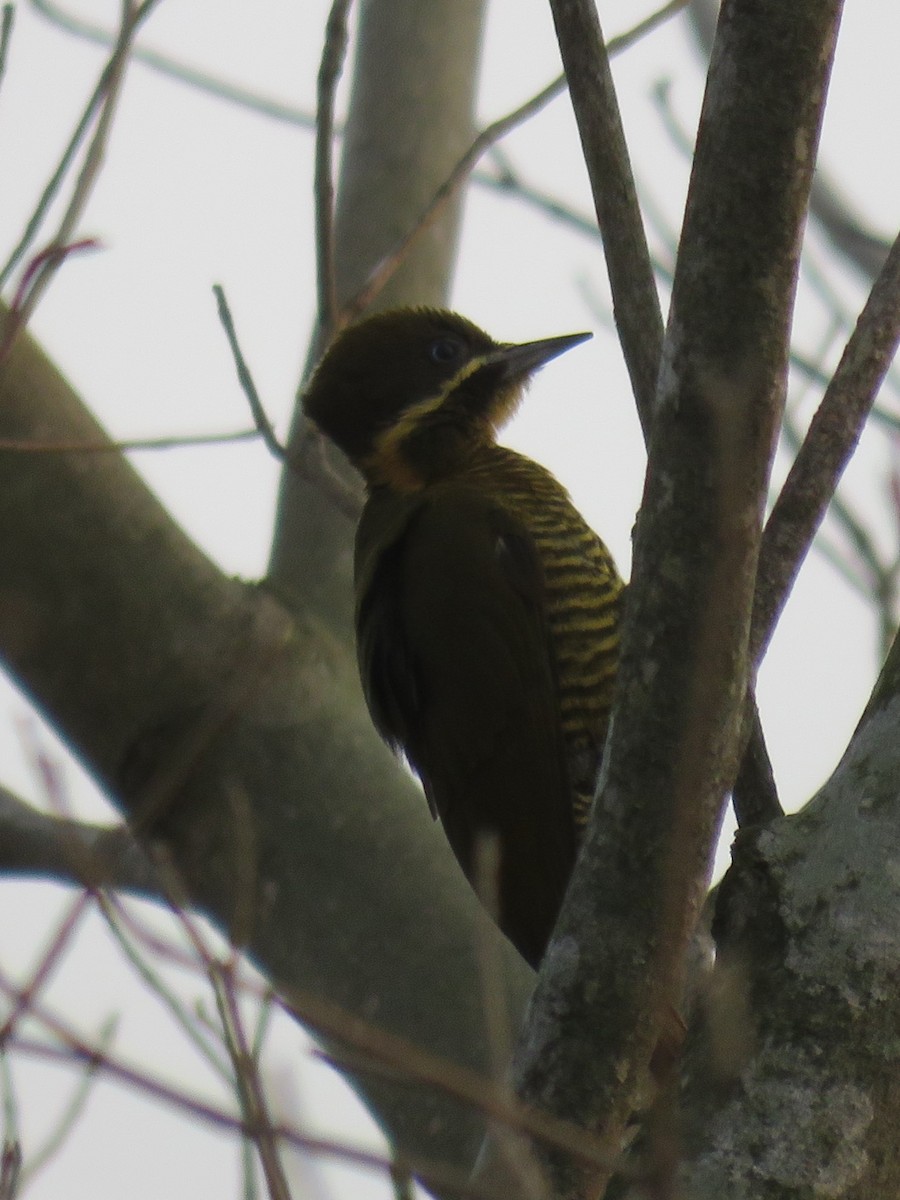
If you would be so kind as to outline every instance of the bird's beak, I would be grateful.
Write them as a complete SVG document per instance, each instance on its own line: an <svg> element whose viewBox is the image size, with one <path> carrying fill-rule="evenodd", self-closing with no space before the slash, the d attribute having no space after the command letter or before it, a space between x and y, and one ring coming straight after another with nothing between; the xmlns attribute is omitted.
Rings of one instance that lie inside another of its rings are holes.
<svg viewBox="0 0 900 1200"><path fill-rule="evenodd" d="M575 346L593 337L591 332L581 332L520 344L504 344L487 357L487 363L501 366L504 379L511 382L525 378L554 358Z"/></svg>

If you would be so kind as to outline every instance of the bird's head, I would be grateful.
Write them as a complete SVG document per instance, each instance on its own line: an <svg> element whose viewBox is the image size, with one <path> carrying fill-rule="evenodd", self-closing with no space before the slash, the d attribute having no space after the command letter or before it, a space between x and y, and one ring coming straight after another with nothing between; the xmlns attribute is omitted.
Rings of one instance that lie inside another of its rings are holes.
<svg viewBox="0 0 900 1200"><path fill-rule="evenodd" d="M304 412L345 453L371 485L385 484L404 491L415 490L452 472L478 445L491 442L516 408L527 380L541 365L592 335L580 333L522 344L499 343L462 316L448 311L428 309L396 309L372 316L343 330L334 340L313 374L303 398Z"/></svg>

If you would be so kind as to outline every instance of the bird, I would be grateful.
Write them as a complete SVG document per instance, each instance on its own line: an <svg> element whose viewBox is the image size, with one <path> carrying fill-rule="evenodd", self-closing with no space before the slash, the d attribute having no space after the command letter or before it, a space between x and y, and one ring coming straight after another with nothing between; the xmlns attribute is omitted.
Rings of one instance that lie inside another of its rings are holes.
<svg viewBox="0 0 900 1200"><path fill-rule="evenodd" d="M362 474L367 493L354 544L356 648L361 681L370 716L383 739L406 759L421 780L433 816L439 818L458 862L499 925L527 961L536 968L545 953L584 834L612 706L624 585L608 548L583 519L563 486L540 464L498 443L497 434L517 409L528 381L540 367L592 336L583 332L519 344L498 342L458 313L428 307L387 310L345 327L332 341L303 391L304 413Z"/></svg>

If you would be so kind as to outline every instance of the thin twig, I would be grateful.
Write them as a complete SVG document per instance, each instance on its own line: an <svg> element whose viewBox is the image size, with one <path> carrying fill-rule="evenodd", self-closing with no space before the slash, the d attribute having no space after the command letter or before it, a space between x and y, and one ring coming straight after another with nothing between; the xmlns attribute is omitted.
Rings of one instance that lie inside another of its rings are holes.
<svg viewBox="0 0 900 1200"><path fill-rule="evenodd" d="M497 141L523 122L529 119L565 90L565 75L558 78L518 108L482 130L439 187L430 201L411 228L372 269L362 286L345 304L340 312L339 323L342 327L363 312L395 273L419 238L434 225L484 153Z"/></svg>
<svg viewBox="0 0 900 1200"><path fill-rule="evenodd" d="M166 54L141 46L135 46L132 51L132 60L168 78L265 117L311 130L315 127L315 118L312 113L244 88L184 63ZM32 7L57 27L77 37L108 48L115 44L116 36L111 30L70 14L48 0L31 0Z"/></svg>
<svg viewBox="0 0 900 1200"><path fill-rule="evenodd" d="M278 1002L292 1016L349 1046L357 1046L367 1071L430 1084L481 1112L552 1145L559 1145L581 1161L597 1163L597 1154L591 1134L522 1105L509 1097L508 1088L499 1088L473 1071L432 1054L318 997L292 995L290 1003ZM145 1074L86 1044L74 1031L30 997L28 1015L47 1029L63 1047L46 1045L11 1035L6 1044L21 1051L60 1061L90 1062L106 1073L223 1127L251 1135L255 1131L242 1122ZM441 1167L403 1158L393 1163L379 1156L357 1158L356 1151L324 1139L311 1139L279 1124L272 1128L273 1135L299 1148L344 1157L379 1169L409 1171L424 1181L437 1184L449 1179L461 1195L488 1196L486 1189L465 1190L460 1177L445 1173ZM170 898L170 905L201 962L207 965L215 961L195 920ZM15 1002L24 1000L26 994L0 971L0 991ZM313 1051L315 1057L334 1062L321 1052Z"/></svg>
<svg viewBox="0 0 900 1200"><path fill-rule="evenodd" d="M252 1137L257 1132L244 1121L199 1098L171 1086L142 1070L131 1066L87 1043L66 1023L40 1005L32 1004L28 1015L52 1035L54 1045L28 1037L12 1036L7 1043L8 1048L38 1058L55 1062L89 1064L98 1071L147 1095L161 1100L194 1117L222 1129ZM272 1126L272 1135L299 1150L343 1161L393 1177L397 1174L411 1174L437 1192L454 1194L474 1200L501 1200L491 1189L470 1182L466 1174L441 1163L404 1155L389 1157L328 1138L314 1137L282 1124ZM208 954L198 929L184 911L178 914L201 957ZM15 1001L21 998L21 992L0 968L0 993ZM585 1152L590 1139L580 1131L574 1131L571 1140ZM347 1026L366 1025L346 1014ZM544 1125L541 1114L533 1114L532 1123Z"/></svg>
<svg viewBox="0 0 900 1200"><path fill-rule="evenodd" d="M100 248L100 242L95 238L84 238L68 244L49 246L34 256L27 266L18 284L10 306L14 312L21 310L40 272L48 266L58 267L74 255Z"/></svg>
<svg viewBox="0 0 900 1200"><path fill-rule="evenodd" d="M20 1133L21 1129L20 1108L8 1054L6 1042L0 1042L0 1093L2 1093L2 1109L4 1144L3 1179L5 1183L6 1176L6 1151L11 1146L20 1147ZM0 1190L0 1200L6 1200L7 1195L11 1199L15 1190L8 1191L5 1187ZM21 1164L21 1155L16 1165L17 1175Z"/></svg>
<svg viewBox="0 0 900 1200"><path fill-rule="evenodd" d="M565 90L567 81L564 73L519 107L482 130L442 183L414 225L375 266L360 289L341 309L339 325L347 324L365 310L397 270L415 243L439 218L447 205L471 173L476 163L488 149L514 129L532 117ZM637 25L633 29L611 40L606 47L610 57L623 51L684 7L687 0L674 0Z"/></svg>
<svg viewBox="0 0 900 1200"><path fill-rule="evenodd" d="M761 659L809 546L834 494L837 483L856 446L881 383L900 342L900 238L898 234L861 313L857 323L766 524L761 546L758 581L751 637L751 649L754 662Z"/></svg>
<svg viewBox="0 0 900 1200"><path fill-rule="evenodd" d="M7 1137L4 1141L0 1163L0 1200L14 1200L17 1195L20 1169L22 1160L21 1146L17 1139L11 1139Z"/></svg>
<svg viewBox="0 0 900 1200"><path fill-rule="evenodd" d="M259 1074L257 1063L250 1051L234 990L231 964L216 963L210 968L209 977L216 1000L227 1049L231 1059L244 1125L250 1130L263 1170L271 1200L290 1200L289 1188L279 1156L277 1140Z"/></svg>
<svg viewBox="0 0 900 1200"><path fill-rule="evenodd" d="M327 464L322 447L323 439L317 432L300 440L297 451L291 452L280 442L270 422L260 399L248 365L241 351L229 305L222 287L217 284L212 287L217 303L219 318L228 340L240 384L249 405L259 433L271 453L281 462L300 476L318 485L338 509L354 521L358 519L362 505L359 492L346 484Z"/></svg>
<svg viewBox="0 0 900 1200"><path fill-rule="evenodd" d="M48 745L34 718L27 714L15 719L17 734L29 766L34 774L41 798L48 809L58 817L67 818L71 816L73 808L66 784L64 762Z"/></svg>
<svg viewBox="0 0 900 1200"><path fill-rule="evenodd" d="M174 940L162 937L156 930L144 925L130 908L114 902L119 922L133 940L141 945L150 953L184 971L197 973L198 978L206 979L205 967L197 961L196 955L192 954ZM250 994L258 997L252 981L243 981L243 986L249 990ZM158 899L163 900L162 888Z"/></svg>
<svg viewBox="0 0 900 1200"><path fill-rule="evenodd" d="M503 193L536 208L542 215L567 227L595 242L602 240L594 215L575 208L567 202L523 180L518 170L514 168L508 156L496 146L492 148L491 157L496 167L496 173L476 172L472 179L484 186Z"/></svg>
<svg viewBox="0 0 900 1200"><path fill-rule="evenodd" d="M260 1060L265 1039L271 1026L272 1019L276 1008L276 995L271 986L267 985L261 995L256 995L259 1002L259 1009L258 1018L251 1045L251 1053L255 1062ZM246 989L246 982L243 978L238 981L242 991Z"/></svg>
<svg viewBox="0 0 900 1200"><path fill-rule="evenodd" d="M672 80L668 76L658 79L651 90L651 96L664 129L673 144L681 153L688 162L692 159L694 146L692 140L676 116L671 102Z"/></svg>
<svg viewBox="0 0 900 1200"><path fill-rule="evenodd" d="M862 574L859 580L861 594L869 602L883 590L886 574L874 541L860 520L836 490L830 502L828 512L842 528L856 556L855 564ZM847 329L848 321L840 308L826 279L822 274L814 284L831 312L831 319L813 357L818 361L825 362L835 341ZM794 399L793 405L786 410L782 430L782 437L793 461L803 442L799 426L793 414L799 407L808 388L808 383ZM846 580L854 577L853 567L845 550L839 551L834 546L833 551L837 558L837 570ZM831 375L822 370L822 393L826 390L831 381ZM830 565L835 565L835 558L829 558ZM810 256L806 255L806 265L809 266ZM818 535L816 541L822 541Z"/></svg>
<svg viewBox="0 0 900 1200"><path fill-rule="evenodd" d="M105 93L110 74L110 67L108 63L96 86L56 167L26 225L22 235L0 272L0 287L4 287L12 273L26 255L51 205L60 191L62 184L88 130Z"/></svg>
<svg viewBox="0 0 900 1200"><path fill-rule="evenodd" d="M67 908L28 982L17 989L16 999L0 1030L0 1046L11 1036L20 1018L29 1016L34 1006L35 999L48 981L54 969L71 943L77 928L85 914L92 898L92 892L85 890L77 895Z"/></svg>
<svg viewBox="0 0 900 1200"><path fill-rule="evenodd" d="M222 285L214 284L212 289L216 299L219 319L225 332L237 372L239 381L249 405L258 431L268 449L279 461L288 462L288 455L286 449L280 442L260 400L252 375L240 348L231 312Z"/></svg>
<svg viewBox="0 0 900 1200"><path fill-rule="evenodd" d="M517 1100L506 1086L499 1087L470 1068L441 1057L346 1010L322 997L289 989L281 999L281 1004L289 1015L317 1033L340 1045L340 1050L311 1050L312 1056L334 1066L342 1073L351 1063L355 1072L431 1086L491 1119L530 1136L541 1143L564 1150L575 1159L591 1165L609 1165L597 1139L588 1131Z"/></svg>
<svg viewBox="0 0 900 1200"><path fill-rule="evenodd" d="M113 117L124 77L125 66L140 12L149 13L154 0L147 0L137 8L132 0L123 0L120 34L110 62L108 83L104 100L99 113L97 125L69 203L51 245L68 246L98 176L105 154ZM50 263L30 289L28 301L23 307L22 322L27 322L28 311L33 310L42 290L46 287L53 269Z"/></svg>
<svg viewBox="0 0 900 1200"><path fill-rule="evenodd" d="M818 257L808 243L802 261L802 272L811 287L843 331L851 331L856 325L858 315L846 302L844 298L831 283L824 268L819 265ZM892 362L888 367L887 378L896 392L900 394L900 373ZM889 246L882 257L882 264L888 258Z"/></svg>
<svg viewBox="0 0 900 1200"><path fill-rule="evenodd" d="M830 375L816 362L807 355L792 349L790 358L791 366L808 379L825 389L830 381ZM870 420L892 434L900 433L900 415L889 411L877 404L871 409ZM896 373L889 371L884 384L894 384L892 376Z"/></svg>
<svg viewBox="0 0 900 1200"><path fill-rule="evenodd" d="M166 983L162 976L138 950L126 933L120 917L121 904L102 892L98 898L99 908L116 943L150 992L158 998L175 1022L203 1059L222 1080L231 1082L231 1074L227 1064L207 1039L194 1015Z"/></svg>
<svg viewBox="0 0 900 1200"><path fill-rule="evenodd" d="M65 252L72 239L74 231L84 211L100 171L123 78L132 39L141 21L145 18L159 0L146 0L136 7L133 0L123 0L121 26L114 52L101 77L104 82L97 124L71 197L56 232L45 252L46 258L35 275L27 294L9 316L0 353L1 360L20 331L25 328L41 297L57 272L61 261L59 254Z"/></svg>
<svg viewBox="0 0 900 1200"><path fill-rule="evenodd" d="M252 1133L239 1118L197 1097L175 1088L108 1055L99 1055L95 1049L78 1039L71 1030L62 1032L63 1046L23 1037L11 1038L9 1044L11 1049L36 1059L65 1064L91 1063L103 1075L126 1085L140 1093L162 1101L193 1118L219 1129L243 1135ZM441 1194L447 1193L478 1200L502 1200L494 1191L470 1183L466 1174L438 1162L417 1158L392 1159L376 1151L371 1151L329 1138L309 1135L289 1127L279 1125L274 1128L275 1135L298 1150L344 1162L391 1177L397 1169L408 1171ZM8 993L14 990L0 976L0 990Z"/></svg>
<svg viewBox="0 0 900 1200"><path fill-rule="evenodd" d="M258 428L230 432L190 435L175 435L160 437L88 442L82 441L58 442L34 441L11 438L0 438L0 451L8 451L33 454L129 452L163 450L231 443L259 439L262 435Z"/></svg>
<svg viewBox="0 0 900 1200"><path fill-rule="evenodd" d="M511 1099L513 1094L507 1078L507 1067L513 1042L503 985L502 964L496 939L489 936L492 920L489 914L497 912L500 857L499 840L495 837L486 835L479 838L476 848L476 892L482 903L482 910L478 915L475 934L477 974L487 1047L490 1076L499 1089L506 1090ZM496 1145L497 1152L504 1160L510 1176L515 1179L515 1194L523 1200L548 1200L547 1183L525 1138L502 1122L489 1122L488 1127Z"/></svg>
<svg viewBox="0 0 900 1200"><path fill-rule="evenodd" d="M551 8L590 180L592 194L603 241L618 333L645 437L648 441L653 419L657 379L663 343L663 320L607 51L593 0L551 0Z"/></svg>
<svg viewBox="0 0 900 1200"><path fill-rule="evenodd" d="M184 931L198 959L203 965L215 999L225 1046L232 1064L232 1077L243 1118L243 1128L256 1147L272 1200L290 1200L290 1194L278 1153L278 1135L271 1120L258 1071L258 1064L249 1047L239 1010L235 987L237 960L235 952L231 951L225 961L220 960L208 944L200 925L183 906L174 888L165 885L180 883L171 872L162 871L166 900L173 915Z"/></svg>
<svg viewBox="0 0 900 1200"><path fill-rule="evenodd" d="M325 38L317 82L317 109L314 183L319 325L323 339L327 342L337 329L338 310L335 268L333 152L335 95L345 58L348 38L347 17L352 0L333 0L326 24Z"/></svg>
<svg viewBox="0 0 900 1200"><path fill-rule="evenodd" d="M20 1184L22 1188L33 1180L40 1170L47 1165L62 1148L66 1140L72 1132L85 1109L92 1090L98 1079L96 1063L88 1062L58 1120L42 1145L32 1153L22 1167L20 1177ZM114 1015L109 1017L102 1023L97 1036L97 1049L100 1054L107 1053L114 1039L119 1019Z"/></svg>
<svg viewBox="0 0 900 1200"><path fill-rule="evenodd" d="M852 561L845 551L845 578L855 565L860 572L861 594L870 601L887 569L881 558L874 539L850 505L836 490L828 503L828 513L840 527L854 553ZM786 416L782 431L785 442L795 456L802 447L803 439L794 421Z"/></svg>
<svg viewBox="0 0 900 1200"><path fill-rule="evenodd" d="M882 268L890 246L889 240L874 233L865 227L862 220L839 193L834 183L820 170L813 182L810 200L811 215L816 219L833 247L852 265L870 281L874 280Z"/></svg>
<svg viewBox="0 0 900 1200"><path fill-rule="evenodd" d="M5 3L2 7L2 16L0 16L0 86L5 74L8 52L14 21L15 11L13 3Z"/></svg>

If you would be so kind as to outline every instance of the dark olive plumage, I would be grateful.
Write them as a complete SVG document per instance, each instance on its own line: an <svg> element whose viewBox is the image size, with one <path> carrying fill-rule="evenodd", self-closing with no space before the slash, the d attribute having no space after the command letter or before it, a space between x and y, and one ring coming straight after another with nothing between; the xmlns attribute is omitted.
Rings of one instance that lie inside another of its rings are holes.
<svg viewBox="0 0 900 1200"><path fill-rule="evenodd" d="M373 721L387 741L407 754L468 878L477 883L479 846L486 834L495 838L500 857L494 885L486 887L499 924L533 965L542 956L569 879L605 736L616 663L621 582L606 547L587 526L559 483L536 463L496 444L496 432L514 410L526 381L537 368L589 335L580 334L517 346L497 343L463 316L437 310L399 310L372 317L342 332L322 359L304 396L305 411L350 458L367 480L368 499L357 531L355 561L357 647L362 684Z"/></svg>

